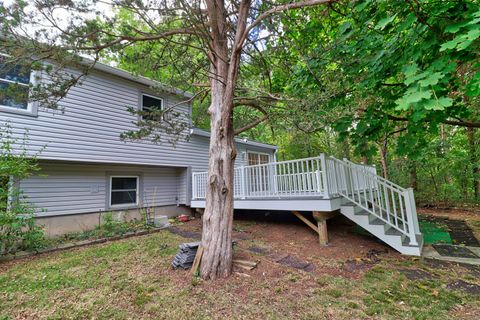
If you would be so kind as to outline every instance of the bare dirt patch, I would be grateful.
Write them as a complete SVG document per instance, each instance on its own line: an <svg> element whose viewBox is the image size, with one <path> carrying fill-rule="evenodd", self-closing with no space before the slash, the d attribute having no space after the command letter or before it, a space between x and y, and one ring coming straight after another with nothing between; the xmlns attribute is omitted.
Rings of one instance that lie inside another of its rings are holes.
<svg viewBox="0 0 480 320"><path fill-rule="evenodd" d="M321 246L318 242L318 235L290 212L280 212L270 213L254 211L238 211L235 216L233 236L236 243L236 254L246 259L257 260L261 262L256 269L256 272L268 274L284 270L295 269L321 275L340 275L347 278L357 278L381 261L386 256L401 260L405 258L373 237L359 232L356 226L343 217L339 216L328 221L329 242L328 246ZM201 219L195 219L186 223L176 226L173 232L180 235L190 235L190 232L201 232ZM309 214L305 212L305 216L312 219Z"/></svg>
<svg viewBox="0 0 480 320"><path fill-rule="evenodd" d="M437 277L428 272L420 269L399 269L400 273L404 274L407 278L408 279L413 281L418 280L432 280L436 278Z"/></svg>
<svg viewBox="0 0 480 320"><path fill-rule="evenodd" d="M480 221L480 208L476 207L471 208L417 208L417 212L420 214L447 218L455 220L462 220L471 219Z"/></svg>
<svg viewBox="0 0 480 320"><path fill-rule="evenodd" d="M447 285L447 288L451 290L462 290L470 294L479 295L480 295L480 285L475 284L467 282L463 280L457 280L453 282L452 282Z"/></svg>

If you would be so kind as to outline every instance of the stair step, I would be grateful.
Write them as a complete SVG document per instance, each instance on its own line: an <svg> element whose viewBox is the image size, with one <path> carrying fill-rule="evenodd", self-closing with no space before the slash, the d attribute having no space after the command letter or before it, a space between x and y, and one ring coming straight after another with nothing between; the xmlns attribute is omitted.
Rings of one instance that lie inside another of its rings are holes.
<svg viewBox="0 0 480 320"><path fill-rule="evenodd" d="M419 245L414 246L410 245L410 238L406 236L402 243L403 246L410 247L421 247L423 244L423 239L422 235L416 235L417 242Z"/></svg>
<svg viewBox="0 0 480 320"><path fill-rule="evenodd" d="M385 222L378 218L374 219L374 220L370 222L370 224L375 225L385 225Z"/></svg>
<svg viewBox="0 0 480 320"><path fill-rule="evenodd" d="M370 215L370 213L364 210L358 212L356 212L355 215L359 215L366 216Z"/></svg>
<svg viewBox="0 0 480 320"><path fill-rule="evenodd" d="M394 235L401 236L402 234L401 232L393 228L389 228L385 233L387 235Z"/></svg>

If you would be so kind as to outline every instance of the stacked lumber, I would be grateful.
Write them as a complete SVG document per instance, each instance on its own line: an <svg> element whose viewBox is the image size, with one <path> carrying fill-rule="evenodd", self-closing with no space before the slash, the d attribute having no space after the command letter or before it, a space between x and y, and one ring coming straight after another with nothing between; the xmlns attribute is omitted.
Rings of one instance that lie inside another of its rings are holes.
<svg viewBox="0 0 480 320"><path fill-rule="evenodd" d="M172 262L172 267L175 269L180 268L185 269L189 269L191 268L195 258L200 242L194 242L190 243L184 243L179 245L179 250L176 255Z"/></svg>
<svg viewBox="0 0 480 320"><path fill-rule="evenodd" d="M234 268L246 270L251 270L255 268L257 266L258 262L254 261L246 260L235 259L234 258L233 263Z"/></svg>

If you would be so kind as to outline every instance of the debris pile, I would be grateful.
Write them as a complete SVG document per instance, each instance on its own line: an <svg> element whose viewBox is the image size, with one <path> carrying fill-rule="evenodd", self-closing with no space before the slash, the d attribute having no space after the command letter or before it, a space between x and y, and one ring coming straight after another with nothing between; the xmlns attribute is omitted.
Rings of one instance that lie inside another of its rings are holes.
<svg viewBox="0 0 480 320"><path fill-rule="evenodd" d="M185 269L189 269L191 268L195 258L200 242L192 242L190 243L184 243L179 245L179 250L172 262L172 265L174 269L181 268Z"/></svg>

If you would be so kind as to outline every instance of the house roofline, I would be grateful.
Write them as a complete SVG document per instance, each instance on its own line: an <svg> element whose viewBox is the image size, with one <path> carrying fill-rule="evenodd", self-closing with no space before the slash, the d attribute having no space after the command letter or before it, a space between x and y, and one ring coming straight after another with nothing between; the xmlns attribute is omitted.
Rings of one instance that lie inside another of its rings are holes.
<svg viewBox="0 0 480 320"><path fill-rule="evenodd" d="M266 148L274 150L278 150L279 147L274 145L264 143L255 141L251 141L246 138L235 138L235 142L242 144L258 147ZM190 134L194 135L208 137L209 139L211 135L209 131L203 130L195 127L190 130Z"/></svg>
<svg viewBox="0 0 480 320"><path fill-rule="evenodd" d="M168 86L159 82L146 77L135 75L129 72L119 68L110 66L106 64L99 62L95 62L92 69L103 72L120 77L124 79L152 87L160 88L163 91L188 98L192 98L194 95L193 93L179 89L174 87ZM82 57L84 64L89 64L94 63L92 59Z"/></svg>

